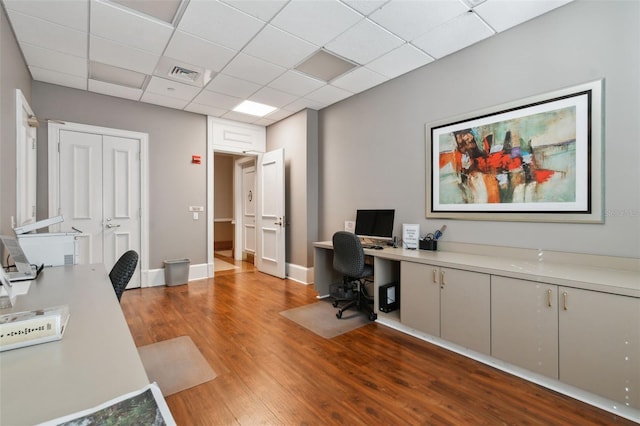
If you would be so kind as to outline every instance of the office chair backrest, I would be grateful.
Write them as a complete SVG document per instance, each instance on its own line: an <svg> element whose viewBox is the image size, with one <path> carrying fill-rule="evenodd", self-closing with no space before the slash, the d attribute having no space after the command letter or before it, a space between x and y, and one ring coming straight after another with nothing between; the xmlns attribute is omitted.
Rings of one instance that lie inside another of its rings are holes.
<svg viewBox="0 0 640 426"><path fill-rule="evenodd" d="M365 257L361 242L355 234L343 231L339 231L334 234L332 239L333 243L333 266L335 270L349 277L360 277L363 272L365 265Z"/></svg>
<svg viewBox="0 0 640 426"><path fill-rule="evenodd" d="M121 256L113 267L109 274L109 276L119 302L120 301L122 294L127 286L137 267L138 257L137 251L129 250Z"/></svg>

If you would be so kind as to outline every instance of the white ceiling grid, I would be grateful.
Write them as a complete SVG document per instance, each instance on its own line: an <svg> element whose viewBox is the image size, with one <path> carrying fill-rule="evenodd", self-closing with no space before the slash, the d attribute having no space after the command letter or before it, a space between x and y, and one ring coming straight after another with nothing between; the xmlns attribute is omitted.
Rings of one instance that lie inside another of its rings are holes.
<svg viewBox="0 0 640 426"><path fill-rule="evenodd" d="M2 0L32 76L36 80L233 120L268 125L306 108L320 109L385 82L563 5L572 0L179 0ZM321 49L357 65L353 69L327 82L299 72L294 69ZM235 112L233 108L246 99L278 107L276 111L262 118ZM205 85L176 79L165 74L168 63L206 74ZM118 83L120 71L131 79L138 73L142 85ZM142 12L164 17L173 10L179 11L170 23ZM106 69L113 78L103 78Z"/></svg>

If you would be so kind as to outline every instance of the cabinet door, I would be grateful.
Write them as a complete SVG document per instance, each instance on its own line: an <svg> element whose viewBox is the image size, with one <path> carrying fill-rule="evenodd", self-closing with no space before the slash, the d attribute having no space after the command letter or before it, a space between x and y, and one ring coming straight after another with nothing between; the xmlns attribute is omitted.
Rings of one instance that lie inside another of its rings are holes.
<svg viewBox="0 0 640 426"><path fill-rule="evenodd" d="M490 276L485 274L441 267L441 292L440 296L441 306L441 337L446 340L485 354L490 355Z"/></svg>
<svg viewBox="0 0 640 426"><path fill-rule="evenodd" d="M561 381L578 387L637 409L640 409L640 299L585 290L560 287L559 331L560 353L559 376Z"/></svg>
<svg viewBox="0 0 640 426"><path fill-rule="evenodd" d="M434 266L410 262L401 262L401 284L400 288L401 294L401 322L406 325L434 336L440 336L440 295L439 268Z"/></svg>
<svg viewBox="0 0 640 426"><path fill-rule="evenodd" d="M557 286L510 278L491 276L491 353L494 357L543 375L556 379L558 378L558 309Z"/></svg>

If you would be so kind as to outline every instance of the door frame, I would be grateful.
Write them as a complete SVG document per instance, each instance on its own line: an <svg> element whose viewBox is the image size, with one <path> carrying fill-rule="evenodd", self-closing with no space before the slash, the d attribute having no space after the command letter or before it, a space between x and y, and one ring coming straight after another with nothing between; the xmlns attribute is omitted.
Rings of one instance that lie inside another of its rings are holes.
<svg viewBox="0 0 640 426"><path fill-rule="evenodd" d="M257 157L253 156L246 156L238 158L234 162L234 221L235 225L234 234L234 251L233 256L235 260L242 260L245 240L244 239L244 196L242 192L243 188L244 174L245 167L254 166L257 170Z"/></svg>
<svg viewBox="0 0 640 426"><path fill-rule="evenodd" d="M59 163L59 142L58 135L60 130L67 130L140 140L140 150L139 154L140 164L140 255L141 287L149 287L148 267L149 261L149 189L148 168L149 162L148 141L149 137L147 133L82 124L71 122L49 122L48 129L48 212L50 218L59 214L59 194L58 189L60 176Z"/></svg>

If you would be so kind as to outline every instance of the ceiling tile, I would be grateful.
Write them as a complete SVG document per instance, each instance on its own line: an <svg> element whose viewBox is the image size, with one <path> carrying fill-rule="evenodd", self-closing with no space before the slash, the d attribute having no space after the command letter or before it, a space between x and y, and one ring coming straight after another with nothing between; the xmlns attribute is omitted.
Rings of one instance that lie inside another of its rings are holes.
<svg viewBox="0 0 640 426"><path fill-rule="evenodd" d="M205 115L216 116L214 117L219 117L223 115L230 110L227 109L217 108L216 107L200 104L192 102L184 109L188 111Z"/></svg>
<svg viewBox="0 0 640 426"><path fill-rule="evenodd" d="M87 59L55 51L26 43L21 44L22 51L28 64L32 66L86 78L88 74Z"/></svg>
<svg viewBox="0 0 640 426"><path fill-rule="evenodd" d="M181 31L176 31L170 42L164 55L217 72L219 72L238 52L228 48Z"/></svg>
<svg viewBox="0 0 640 426"><path fill-rule="evenodd" d="M241 98L235 97L213 92L207 90L203 90L200 94L193 99L194 103L205 105L228 110L232 109L242 102L244 100Z"/></svg>
<svg viewBox="0 0 640 426"><path fill-rule="evenodd" d="M161 20L168 23L172 23L175 16L181 4L181 0L155 0L151 1L147 0L111 0L124 6Z"/></svg>
<svg viewBox="0 0 640 426"><path fill-rule="evenodd" d="M294 112L282 109L279 109L265 116L264 118L271 120L278 121L290 116L296 112Z"/></svg>
<svg viewBox="0 0 640 426"><path fill-rule="evenodd" d="M367 64L366 67L378 73L390 78L394 78L433 61L433 58L410 44L405 44L400 47L373 61Z"/></svg>
<svg viewBox="0 0 640 426"><path fill-rule="evenodd" d="M304 61L294 68L295 70L324 82L330 81L356 67L356 63L345 59L324 49L320 49Z"/></svg>
<svg viewBox="0 0 640 426"><path fill-rule="evenodd" d="M472 12L466 12L466 13L434 29L428 33L414 40L412 43L435 58L440 58L478 42L495 34L487 25Z"/></svg>
<svg viewBox="0 0 640 426"><path fill-rule="evenodd" d="M85 78L50 70L40 68L33 66L28 66L31 74L35 80L58 85L79 89L83 90L87 90L87 79Z"/></svg>
<svg viewBox="0 0 640 426"><path fill-rule="evenodd" d="M101 0L92 0L91 7L90 32L95 35L159 55L162 54L173 31L173 27L167 23L142 15L134 13L130 10Z"/></svg>
<svg viewBox="0 0 640 426"><path fill-rule="evenodd" d="M364 19L336 38L325 46L326 49L360 64L365 64L377 58L403 44L403 40L392 34L371 21Z"/></svg>
<svg viewBox="0 0 640 426"><path fill-rule="evenodd" d="M190 1L177 28L184 31L235 50L239 50L258 33L265 23L225 4L215 1Z"/></svg>
<svg viewBox="0 0 640 426"><path fill-rule="evenodd" d="M272 64L263 60L241 53L240 53L221 71L225 74L232 75L239 78L263 85L267 84L285 72L287 68Z"/></svg>
<svg viewBox="0 0 640 426"><path fill-rule="evenodd" d="M311 100L329 105L344 99L354 94L353 93L330 85L326 85L311 93L304 97Z"/></svg>
<svg viewBox="0 0 640 426"><path fill-rule="evenodd" d="M97 93L118 97L137 101L141 99L142 94L142 90L109 83L101 81L89 79L88 82L88 90Z"/></svg>
<svg viewBox="0 0 640 426"><path fill-rule="evenodd" d="M116 42L92 35L90 37L90 59L94 61L110 64L119 67L147 74L152 74L161 56Z"/></svg>
<svg viewBox="0 0 640 426"><path fill-rule="evenodd" d="M386 78L386 77L364 67L361 67L351 72L340 77L331 82L331 85L354 93L358 93L380 84L389 79Z"/></svg>
<svg viewBox="0 0 640 426"><path fill-rule="evenodd" d="M190 101L200 92L199 88L186 84L154 76L150 80L146 88L145 93L150 92L164 96Z"/></svg>
<svg viewBox="0 0 640 426"><path fill-rule="evenodd" d="M283 31L268 24L244 49L243 52L281 66L287 68L291 68L320 48L319 47Z"/></svg>
<svg viewBox="0 0 640 426"><path fill-rule="evenodd" d="M275 26L304 39L318 46L322 46L361 20L363 16L337 0L317 0L315 1L291 1L284 8L270 23Z"/></svg>
<svg viewBox="0 0 640 426"><path fill-rule="evenodd" d="M147 77L145 74L94 61L90 61L89 66L89 78L96 80L133 88L142 89Z"/></svg>
<svg viewBox="0 0 640 426"><path fill-rule="evenodd" d="M264 117L261 117L261 118L253 123L253 124L266 127L276 122L275 120L271 120Z"/></svg>
<svg viewBox="0 0 640 426"><path fill-rule="evenodd" d="M205 89L239 98L247 98L259 90L261 86L257 84L230 76L223 74L218 74L205 88Z"/></svg>
<svg viewBox="0 0 640 426"><path fill-rule="evenodd" d="M249 98L252 101L268 105L275 107L280 108L294 101L298 97L269 87L264 87Z"/></svg>
<svg viewBox="0 0 640 426"><path fill-rule="evenodd" d="M294 95L303 96L325 85L325 82L315 79L294 71L287 71L268 85L271 87Z"/></svg>
<svg viewBox="0 0 640 426"><path fill-rule="evenodd" d="M19 42L24 42L75 56L87 58L87 34L70 28L16 12L8 11L15 34Z"/></svg>
<svg viewBox="0 0 640 426"><path fill-rule="evenodd" d="M77 30L84 32L88 32L89 9L89 0L75 1L28 0L5 0L4 3L8 10L20 12L24 14L39 18Z"/></svg>
<svg viewBox="0 0 640 426"><path fill-rule="evenodd" d="M433 28L447 21L460 14L465 13L468 9L460 0L440 0L438 1L393 1L386 4L380 9L370 15L369 18L405 40L410 41Z"/></svg>
<svg viewBox="0 0 640 426"><path fill-rule="evenodd" d="M477 6L474 11L494 29L498 32L502 31L529 20L570 2L572 0L520 0L516 2L505 0L489 0Z"/></svg>
<svg viewBox="0 0 640 426"><path fill-rule="evenodd" d="M222 117L226 119L231 120L243 122L252 124L260 118L261 117L258 117L233 111L229 111L222 116Z"/></svg>
<svg viewBox="0 0 640 426"><path fill-rule="evenodd" d="M367 16L384 5L388 0L343 0L344 3L353 8L360 13Z"/></svg>
<svg viewBox="0 0 640 426"><path fill-rule="evenodd" d="M236 0L221 0L225 3L265 22L270 21L283 7L289 0L244 0L240 1Z"/></svg>
<svg viewBox="0 0 640 426"><path fill-rule="evenodd" d="M290 104L286 105L283 109L285 109L293 112L297 112L303 109L308 108L316 110L319 110L328 105L326 103L320 102L305 98L300 98Z"/></svg>
<svg viewBox="0 0 640 426"><path fill-rule="evenodd" d="M179 109L184 109L189 102L185 100L164 96L154 93L146 91L142 96L140 100L143 102L154 104L170 108Z"/></svg>

